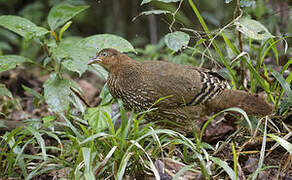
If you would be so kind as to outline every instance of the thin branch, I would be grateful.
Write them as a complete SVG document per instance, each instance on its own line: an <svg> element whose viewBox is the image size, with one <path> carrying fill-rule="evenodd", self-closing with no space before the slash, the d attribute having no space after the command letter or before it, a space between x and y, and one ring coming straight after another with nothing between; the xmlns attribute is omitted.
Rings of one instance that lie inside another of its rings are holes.
<svg viewBox="0 0 292 180"><path fill-rule="evenodd" d="M180 8L182 4L183 0L181 0L178 7L172 14L173 19L169 27L170 32L174 32L172 30L172 26L174 25L175 21L175 17Z"/></svg>

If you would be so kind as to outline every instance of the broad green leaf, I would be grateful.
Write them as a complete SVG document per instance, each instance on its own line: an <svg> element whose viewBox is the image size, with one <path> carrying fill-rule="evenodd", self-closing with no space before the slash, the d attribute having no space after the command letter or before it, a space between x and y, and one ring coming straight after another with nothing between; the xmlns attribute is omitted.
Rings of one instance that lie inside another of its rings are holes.
<svg viewBox="0 0 292 180"><path fill-rule="evenodd" d="M72 80L70 80L70 89L72 93L72 97L71 95L70 101L74 106L76 108L83 114L85 111L86 110L85 105L84 105L82 100L80 99L82 98L86 100L86 98L83 91L82 90L78 83Z"/></svg>
<svg viewBox="0 0 292 180"><path fill-rule="evenodd" d="M237 30L244 34L250 38L258 40L265 40L269 38L273 38L274 36L269 32L265 26L264 26L259 22L249 18L245 17L245 18L238 19L240 20L236 22L235 23Z"/></svg>
<svg viewBox="0 0 292 180"><path fill-rule="evenodd" d="M169 33L165 36L165 42L168 47L173 50L176 51L180 50L182 48L187 46L189 42L190 38L188 34L185 33L180 31L175 31L177 32Z"/></svg>
<svg viewBox="0 0 292 180"><path fill-rule="evenodd" d="M280 137L273 134L267 134L267 136L268 136L275 140L276 141L291 154L289 155L292 155L292 144L286 140Z"/></svg>
<svg viewBox="0 0 292 180"><path fill-rule="evenodd" d="M11 51L12 49L12 48L9 44L8 42L0 42L0 51L3 50L7 50ZM1 51L0 54L1 56Z"/></svg>
<svg viewBox="0 0 292 180"><path fill-rule="evenodd" d="M131 43L126 40L123 38L115 35L109 34L100 34L96 35L90 36L80 41L79 44L80 47L86 47L93 48L97 51L99 51L105 48L113 48L121 52L136 52L134 48L131 44Z"/></svg>
<svg viewBox="0 0 292 180"><path fill-rule="evenodd" d="M13 32L8 29L2 28L0 25L0 31L1 41L6 42L12 45L19 46L20 43L21 45L21 40L22 42L21 37L20 39L18 34L17 36L17 34Z"/></svg>
<svg viewBox="0 0 292 180"><path fill-rule="evenodd" d="M41 36L47 34L49 31L46 29L42 27L40 27L36 25L27 19L17 16L10 15L6 15L4 16L0 16L0 25L18 34L27 39L32 39L32 38Z"/></svg>
<svg viewBox="0 0 292 180"><path fill-rule="evenodd" d="M96 132L100 132L109 126L106 119L108 115L110 118L111 112L111 105L107 105L105 106L100 106L93 108L89 108L87 112L84 117L88 122L91 128L92 127L95 131Z"/></svg>
<svg viewBox="0 0 292 180"><path fill-rule="evenodd" d="M100 105L108 105L113 99L112 95L110 93L107 85L105 85L102 90L100 94L101 95L99 95L102 100L100 103Z"/></svg>
<svg viewBox="0 0 292 180"><path fill-rule="evenodd" d="M20 16L30 20L35 23L37 24L41 24L43 21L44 17L48 14L43 12L47 10L45 8L46 4L41 1L31 1L30 3L21 8L21 10L16 13Z"/></svg>
<svg viewBox="0 0 292 180"><path fill-rule="evenodd" d="M90 6L75 6L67 4L60 4L55 6L50 10L47 21L51 29L54 30L62 25L81 12L89 7Z"/></svg>
<svg viewBox="0 0 292 180"><path fill-rule="evenodd" d="M68 39L62 41L57 47L57 48L52 51L53 53L53 57L57 59L59 63L61 62L63 66L67 68L68 70L79 73L80 76L87 70L88 66L87 64L90 58L94 56L96 52L96 50L92 48L82 47L78 46L77 44L78 40L74 38L66 38Z"/></svg>
<svg viewBox="0 0 292 180"><path fill-rule="evenodd" d="M89 70L96 74L98 76L99 76L104 79L107 79L108 75L108 71L104 69L101 65L96 64L94 65L90 67L89 66Z"/></svg>
<svg viewBox="0 0 292 180"><path fill-rule="evenodd" d="M13 97L11 93L5 86L5 85L0 83L0 97L5 96L7 96L12 99Z"/></svg>
<svg viewBox="0 0 292 180"><path fill-rule="evenodd" d="M181 1L179 0L155 0L158 1L166 3L177 2ZM148 3L152 1L155 1L153 0L143 0L141 4L142 5Z"/></svg>
<svg viewBox="0 0 292 180"><path fill-rule="evenodd" d="M51 74L50 78L45 82L44 87L44 96L47 103L52 111L60 113L67 110L69 107L70 98L69 96L71 92L70 89L70 81L65 79L61 79L58 74Z"/></svg>
<svg viewBox="0 0 292 180"><path fill-rule="evenodd" d="M31 60L25 57L16 55L2 55L4 56L0 56L0 72L9 70L15 68L16 66L26 62L32 62Z"/></svg>

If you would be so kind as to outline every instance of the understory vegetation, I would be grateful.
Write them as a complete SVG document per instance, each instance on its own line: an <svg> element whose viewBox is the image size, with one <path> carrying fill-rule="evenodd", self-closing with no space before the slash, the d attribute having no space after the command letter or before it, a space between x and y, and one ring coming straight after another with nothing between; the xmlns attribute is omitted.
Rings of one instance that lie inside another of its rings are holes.
<svg viewBox="0 0 292 180"><path fill-rule="evenodd" d="M60 1L34 1L24 4L17 1L1 0L0 7L0 179L167 179L292 179L292 92L291 88L292 40L292 10L287 1L254 0L222 0L203 2L191 0L142 0L133 5L127 1L88 1L82 0ZM137 61L148 60L163 60L178 64L186 64L215 70L228 81L232 89L245 90L265 96L274 107L272 114L264 117L249 116L241 109L234 107L215 114L211 114L199 133L186 134L160 126L154 122L145 122L143 116L148 111L138 114L126 111L121 100L113 99L105 83L108 74L100 65L88 66L88 62L100 49L113 48L125 53ZM237 112L237 121L231 130L224 126L216 129L216 122L227 119L229 111ZM216 135L205 133L208 125L215 127ZM130 12L120 12L128 6Z"/></svg>

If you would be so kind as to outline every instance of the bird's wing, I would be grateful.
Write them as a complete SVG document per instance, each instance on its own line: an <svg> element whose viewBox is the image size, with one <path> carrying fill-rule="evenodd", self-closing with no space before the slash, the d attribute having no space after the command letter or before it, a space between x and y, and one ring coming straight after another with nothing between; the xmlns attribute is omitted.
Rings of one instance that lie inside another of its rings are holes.
<svg viewBox="0 0 292 180"><path fill-rule="evenodd" d="M144 85L145 90L149 92L153 96L157 99L168 96L173 96L165 99L162 104L169 107L174 106L190 106L200 104L214 98L219 93L226 88L227 84L222 76L216 73L206 69L189 66L172 64L165 62L158 61L154 63L153 60L151 63L146 61L143 65L145 70L143 77L144 77L142 82Z"/></svg>

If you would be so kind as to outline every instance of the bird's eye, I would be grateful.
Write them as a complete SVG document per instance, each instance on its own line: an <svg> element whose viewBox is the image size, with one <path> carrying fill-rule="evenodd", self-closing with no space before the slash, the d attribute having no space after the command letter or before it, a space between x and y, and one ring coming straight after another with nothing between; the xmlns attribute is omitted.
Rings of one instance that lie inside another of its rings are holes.
<svg viewBox="0 0 292 180"><path fill-rule="evenodd" d="M107 52L102 52L101 56L103 57L107 56Z"/></svg>

